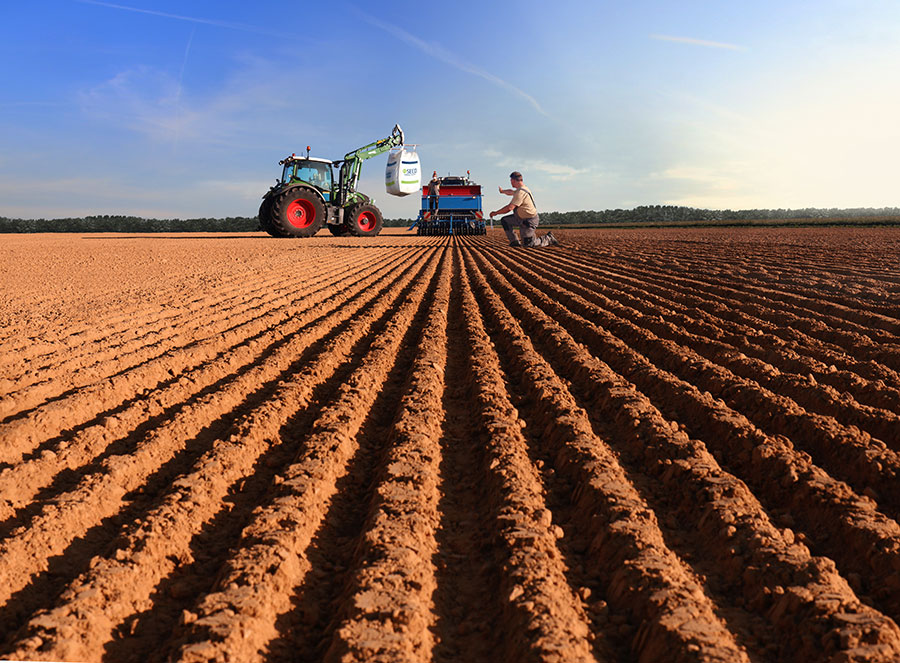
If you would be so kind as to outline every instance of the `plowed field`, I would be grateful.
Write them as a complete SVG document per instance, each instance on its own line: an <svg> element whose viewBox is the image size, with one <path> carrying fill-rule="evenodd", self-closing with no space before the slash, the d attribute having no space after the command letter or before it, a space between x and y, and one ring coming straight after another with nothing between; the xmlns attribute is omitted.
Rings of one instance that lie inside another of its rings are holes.
<svg viewBox="0 0 900 663"><path fill-rule="evenodd" d="M560 230L561 247L510 249L501 233L453 239L387 232L374 239L277 240L259 235L149 236L4 236L0 249L0 658L75 661L898 661L900 648L900 230L840 229Z"/></svg>

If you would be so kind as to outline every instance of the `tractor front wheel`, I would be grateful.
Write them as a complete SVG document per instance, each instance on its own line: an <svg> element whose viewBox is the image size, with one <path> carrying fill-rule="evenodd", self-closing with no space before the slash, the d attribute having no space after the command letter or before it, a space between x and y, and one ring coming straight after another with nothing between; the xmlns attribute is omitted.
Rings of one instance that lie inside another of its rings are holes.
<svg viewBox="0 0 900 663"><path fill-rule="evenodd" d="M383 216L379 209L373 205L369 204L359 204L349 208L345 213L345 222L351 234L358 236L375 236L379 234L383 226Z"/></svg>
<svg viewBox="0 0 900 663"><path fill-rule="evenodd" d="M325 222L325 211L323 203L316 194L306 188L294 188L280 195L273 203L270 225L283 236L298 237L310 237L320 230Z"/></svg>

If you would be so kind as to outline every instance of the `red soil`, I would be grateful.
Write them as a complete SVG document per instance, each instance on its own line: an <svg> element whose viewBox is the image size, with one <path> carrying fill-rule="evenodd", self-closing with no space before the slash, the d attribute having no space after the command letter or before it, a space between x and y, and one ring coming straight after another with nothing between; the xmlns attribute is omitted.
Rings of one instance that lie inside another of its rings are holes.
<svg viewBox="0 0 900 663"><path fill-rule="evenodd" d="M389 231L373 239L321 237L295 241L248 235L90 236L4 236L0 256L0 591L0 658L78 661L496 661L896 661L900 652L900 230L840 229L560 230L561 247L510 250L501 234L451 239Z"/></svg>

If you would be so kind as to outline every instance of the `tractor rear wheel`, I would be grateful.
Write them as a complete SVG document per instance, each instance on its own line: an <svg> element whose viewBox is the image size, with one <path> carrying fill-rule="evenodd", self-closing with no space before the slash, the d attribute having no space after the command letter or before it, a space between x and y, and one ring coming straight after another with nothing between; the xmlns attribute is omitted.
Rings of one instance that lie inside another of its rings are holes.
<svg viewBox="0 0 900 663"><path fill-rule="evenodd" d="M364 203L352 206L346 212L345 221L350 233L356 236L375 236L379 234L383 226L383 218L382 214L378 208L371 204Z"/></svg>
<svg viewBox="0 0 900 663"><path fill-rule="evenodd" d="M298 237L310 237L320 230L325 222L325 211L323 203L315 193L303 187L291 189L277 197L273 203L270 225L283 236Z"/></svg>

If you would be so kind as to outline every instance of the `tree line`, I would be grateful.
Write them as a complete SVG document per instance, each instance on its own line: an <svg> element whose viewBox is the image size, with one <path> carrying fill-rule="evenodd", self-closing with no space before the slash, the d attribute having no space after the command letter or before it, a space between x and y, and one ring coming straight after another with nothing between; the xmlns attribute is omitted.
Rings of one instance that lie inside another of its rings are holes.
<svg viewBox="0 0 900 663"><path fill-rule="evenodd" d="M679 206L660 205L634 207L633 209L611 209L599 211L549 212L540 214L542 224L551 225L585 225L631 223L640 223L644 222L658 224L713 222L728 222L745 223L753 221L793 220L872 219L900 218L900 208L893 207L875 208L831 208L716 210Z"/></svg>
<svg viewBox="0 0 900 663"><path fill-rule="evenodd" d="M541 223L545 225L595 225L633 223L663 224L726 223L744 224L756 221L786 221L809 220L826 222L831 219L864 221L868 218L874 222L900 219L900 207L838 209L832 208L718 210L666 205L652 205L625 209L610 209L599 211L541 212ZM47 219L23 219L0 217L0 233L43 233L47 232L98 233L117 232L126 233L187 232L251 232L260 230L257 217L196 218L184 219L156 219L118 215L97 215L93 216ZM398 218L384 220L385 227L408 227L415 220Z"/></svg>
<svg viewBox="0 0 900 663"><path fill-rule="evenodd" d="M43 233L47 232L68 233L102 233L113 232L128 233L187 232L246 232L259 230L259 223L257 217L244 217L173 219L154 219L131 216L111 215L98 215L77 218L35 219L17 219L0 217L0 233Z"/></svg>

